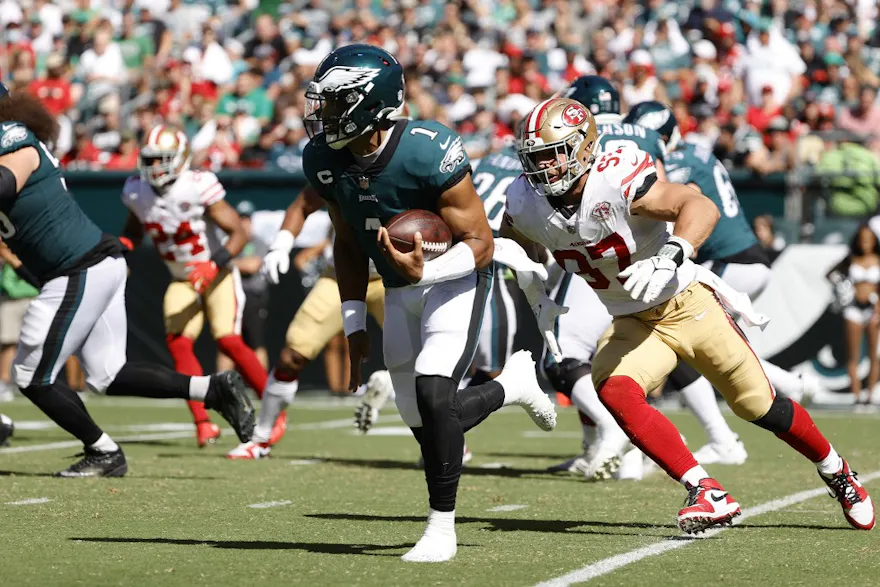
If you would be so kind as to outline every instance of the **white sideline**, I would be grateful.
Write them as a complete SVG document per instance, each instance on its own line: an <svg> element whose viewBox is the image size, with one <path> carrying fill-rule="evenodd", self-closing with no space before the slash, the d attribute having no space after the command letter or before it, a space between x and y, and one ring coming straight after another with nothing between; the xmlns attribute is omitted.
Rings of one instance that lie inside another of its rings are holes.
<svg viewBox="0 0 880 587"><path fill-rule="evenodd" d="M81 447L82 443L78 441L62 441L50 443L0 448L0 455L6 454L34 452ZM169 432L113 437L115 441L123 443L128 442L139 442L157 440L167 440L193 437L194 431L190 425L190 430L173 432ZM313 423L307 423L290 426L291 430L319 430L344 428L353 426L353 418L346 418ZM224 428L223 433L229 435L235 434L230 428ZM141 425L133 425L136 427Z"/></svg>
<svg viewBox="0 0 880 587"><path fill-rule="evenodd" d="M686 539L668 539L628 552L595 562L561 576L537 584L536 587L561 587L589 581L649 557L687 546L703 538L712 537L728 529L727 526L706 531L700 538ZM735 525L749 518L780 510L795 504L800 503L821 495L828 495L825 487L803 491L742 510L742 515L735 519ZM875 471L866 475L860 476L860 482L865 483L880 477L880 471Z"/></svg>

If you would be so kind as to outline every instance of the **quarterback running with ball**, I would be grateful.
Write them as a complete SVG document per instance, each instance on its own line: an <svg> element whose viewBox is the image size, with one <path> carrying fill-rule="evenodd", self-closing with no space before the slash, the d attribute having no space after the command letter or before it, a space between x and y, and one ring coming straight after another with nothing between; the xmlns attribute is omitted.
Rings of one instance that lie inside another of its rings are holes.
<svg viewBox="0 0 880 587"><path fill-rule="evenodd" d="M695 461L672 422L646 402L646 392L660 385L681 359L707 377L738 416L770 431L816 465L820 476L842 507L845 518L856 529L871 529L875 523L872 501L845 460L841 458L798 403L775 393L749 344L729 315L735 313L753 325L767 322L753 310L747 298L689 259L711 232L720 215L716 205L691 187L659 181L650 155L638 149L625 147L595 156L599 137L594 119L581 103L560 97L542 102L525 118L517 136L518 152L526 173L508 189L506 231L525 247L546 246L563 269L586 279L615 319L599 341L591 373L598 395L632 442L688 491L687 503L678 513L678 526L688 534L729 522L742 511L733 497ZM540 307L539 328L544 329L555 307L539 283L520 280L531 305ZM666 223L675 223L672 235Z"/></svg>
<svg viewBox="0 0 880 587"><path fill-rule="evenodd" d="M533 361L527 352L514 353L497 379L456 391L472 360L492 280L494 240L480 199L471 180L471 168L460 137L438 122L402 120L404 97L403 69L394 56L377 47L355 44L335 50L323 60L307 90L308 113L305 121L312 137L302 156L307 180L326 202L336 233L334 253L343 319L351 356L351 387L359 386L361 365L370 352L366 326L369 262L372 258L385 286L384 359L392 378L398 412L421 446L430 506L425 534L402 559L409 562L442 562L456 555L455 504L462 463L464 433L504 405L520 404L543 430L554 428L556 416L552 403L538 385ZM449 226L455 245L434 260L424 260L420 237L414 236L414 251L405 254L395 250L383 225L399 213L417 208L434 212Z"/></svg>

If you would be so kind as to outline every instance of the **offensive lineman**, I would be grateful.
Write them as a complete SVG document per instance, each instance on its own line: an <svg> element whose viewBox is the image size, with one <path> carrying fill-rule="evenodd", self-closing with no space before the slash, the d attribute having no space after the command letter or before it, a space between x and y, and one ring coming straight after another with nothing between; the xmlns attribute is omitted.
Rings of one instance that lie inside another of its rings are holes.
<svg viewBox="0 0 880 587"><path fill-rule="evenodd" d="M24 263L17 271L41 289L27 308L12 372L16 383L26 396L54 422L84 443L84 458L56 475L66 477L123 476L128 470L122 449L93 421L78 395L56 377L69 356L76 353L85 371L88 387L101 394L198 400L221 412L242 440L248 439L253 429L254 415L239 374L228 372L209 377L182 375L157 364L129 362L126 357L126 321L125 292L127 269L119 240L104 233L86 216L68 192L57 161L47 146L57 135L57 122L37 99L24 92L13 96L0 84L0 237Z"/></svg>
<svg viewBox="0 0 880 587"><path fill-rule="evenodd" d="M472 182L469 162L459 136L437 122L400 119L404 98L403 68L392 55L377 47L355 44L332 51L320 64L307 91L309 133L321 128L305 148L303 162L307 179L327 203L336 233L334 256L342 305L344 330L348 338L352 366L351 387L359 386L362 361L369 355L369 339L365 330L369 276L368 259L372 259L385 284L384 358L392 378L399 413L421 446L430 506L425 534L402 559L409 562L442 562L456 554L455 502L462 463L464 433L503 405L518 404L546 431L555 427L555 412L549 399L538 386L533 362L527 352L514 353L497 379L457 391L459 381L471 363L492 278L493 237ZM382 224L400 212L412 209L433 209L449 226L456 244L437 259L423 261L421 239L417 236L413 253L396 252Z"/></svg>
<svg viewBox="0 0 880 587"><path fill-rule="evenodd" d="M122 236L125 245L132 249L142 242L145 233L149 234L171 273L172 280L165 293L163 308L168 349L179 372L195 376L203 376L203 370L194 352L194 344L203 327L206 313L210 323L212 335L221 351L231 358L249 386L261 396L266 383L266 372L253 350L246 346L241 336L241 321L245 300L239 271L230 263L248 241L238 213L225 201L225 190L213 172L190 170L191 153L188 140L182 130L159 124L148 133L139 153L140 176L129 177L123 186L122 199L129 212ZM188 402L196 427L198 445L201 447L219 437L220 430L198 402ZM285 422L282 418L274 442L283 435ZM228 236L224 245L219 239L217 228Z"/></svg>
<svg viewBox="0 0 880 587"><path fill-rule="evenodd" d="M872 501L845 460L839 456L799 403L775 394L749 344L729 316L727 307L755 325L767 320L755 313L746 296L734 291L712 273L690 261L693 252L707 239L720 213L710 200L687 186L659 181L648 153L626 147L595 157L598 135L592 115L576 101L555 98L539 104L524 120L518 134L518 151L526 172L508 191L506 231L529 247L537 243L550 249L560 266L587 279L615 319L600 340L593 362L592 377L600 397L632 442L688 490L688 500L678 515L678 526L688 534L729 522L740 513L739 504L694 460L671 421L646 403L645 393L658 385L682 359L708 377L737 415L770 431L816 464L821 477L842 507L845 518L854 528L870 530L875 523ZM551 310L555 304L539 288L524 282L526 296ZM675 223L670 236L667 223ZM539 326L547 320L539 314Z"/></svg>

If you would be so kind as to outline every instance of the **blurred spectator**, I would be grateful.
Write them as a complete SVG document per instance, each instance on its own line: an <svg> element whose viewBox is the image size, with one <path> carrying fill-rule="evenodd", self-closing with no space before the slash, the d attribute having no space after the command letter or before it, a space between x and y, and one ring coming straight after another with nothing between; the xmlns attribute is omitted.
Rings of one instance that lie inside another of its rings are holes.
<svg viewBox="0 0 880 587"><path fill-rule="evenodd" d="M105 21L99 26L94 35L92 47L84 51L79 60L77 71L77 78L86 86L85 95L87 101L95 103L106 95L119 93L122 85L127 80L127 71L119 47L112 39L112 34L109 23Z"/></svg>
<svg viewBox="0 0 880 587"><path fill-rule="evenodd" d="M786 245L784 237L775 232L774 220L772 216L768 215L756 216L753 222L753 229L761 247L765 250L770 261L773 262L779 256Z"/></svg>
<svg viewBox="0 0 880 587"><path fill-rule="evenodd" d="M64 58L58 54L51 54L46 60L46 73L45 78L32 81L29 86L29 91L40 99L47 110L56 116L60 116L74 106L75 100L71 85L65 75Z"/></svg>
<svg viewBox="0 0 880 587"><path fill-rule="evenodd" d="M856 135L864 136L868 145L876 154L880 155L880 107L877 103L877 89L869 85L863 85L860 91L857 105L841 110L837 124L839 128L849 131Z"/></svg>
<svg viewBox="0 0 880 587"><path fill-rule="evenodd" d="M878 207L878 185L880 185L880 164L875 154L863 146L851 141L842 141L839 145L829 142L816 167L816 171L823 175L830 189L829 208L832 213L839 216L858 217L874 214Z"/></svg>
<svg viewBox="0 0 880 587"><path fill-rule="evenodd" d="M222 118L230 117L241 111L252 116L264 124L268 123L273 114L273 105L266 92L261 86L262 78L262 72L258 69L253 68L240 74L237 80L233 91L221 97L217 105L217 114Z"/></svg>

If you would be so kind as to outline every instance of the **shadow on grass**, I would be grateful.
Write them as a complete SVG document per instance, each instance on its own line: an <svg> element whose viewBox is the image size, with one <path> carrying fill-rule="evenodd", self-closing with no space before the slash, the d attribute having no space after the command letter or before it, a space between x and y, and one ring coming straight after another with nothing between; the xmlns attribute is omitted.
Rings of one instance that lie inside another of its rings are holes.
<svg viewBox="0 0 880 587"><path fill-rule="evenodd" d="M539 476L543 479L550 480L564 480L579 479L548 475L547 468L520 468L516 467L482 468L478 466L466 465L462 470L462 476L483 476L513 478L532 476ZM298 457L302 458L316 458L328 464L384 470L422 470L415 462L384 459L352 459L321 456L323 457Z"/></svg>
<svg viewBox="0 0 880 587"><path fill-rule="evenodd" d="M175 475L143 475L136 473L124 476L125 480L182 480L217 481L223 479L219 477ZM0 470L0 477L10 476L56 478L53 472L41 472ZM70 483L76 482L71 480L76 478L66 478L56 477ZM117 477L108 479L119 482L122 478Z"/></svg>
<svg viewBox="0 0 880 587"><path fill-rule="evenodd" d="M649 535L664 537L669 531L678 529L674 524L656 524L637 522L620 522L577 520L549 520L481 517L457 517L456 523L476 523L486 525L489 531L511 532L516 531L547 533L566 533L612 535ZM424 522L424 516L393 516L335 513L320 513L318 514L305 514L304 517L329 520L397 522ZM653 530L656 532L643 532L646 530Z"/></svg>
<svg viewBox="0 0 880 587"><path fill-rule="evenodd" d="M100 543L149 544L195 546L209 546L222 549L245 550L300 550L314 553L344 555L356 555L398 557L399 554L384 553L378 551L385 551L409 548L413 544L396 544L392 545L362 544L316 543L296 542L268 541L257 540L253 541L178 539L168 538L104 537L70 537L69 541L76 541Z"/></svg>

